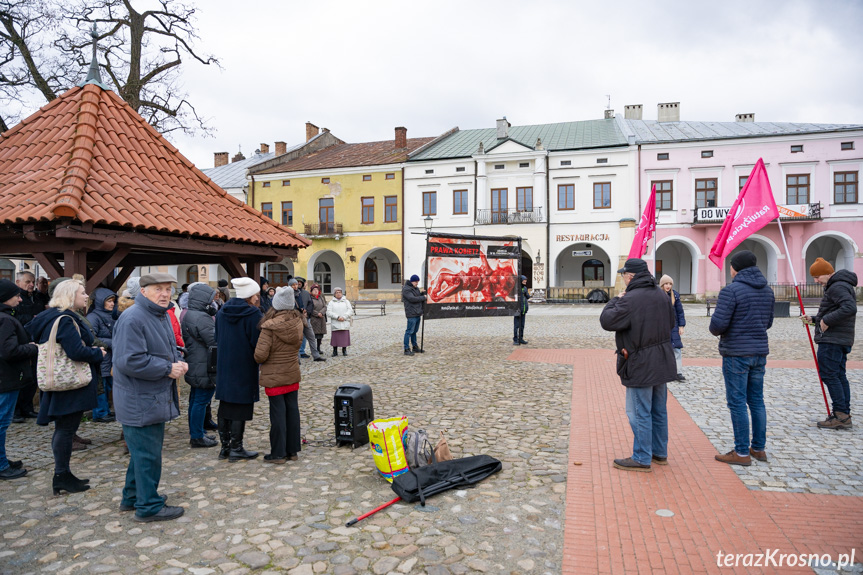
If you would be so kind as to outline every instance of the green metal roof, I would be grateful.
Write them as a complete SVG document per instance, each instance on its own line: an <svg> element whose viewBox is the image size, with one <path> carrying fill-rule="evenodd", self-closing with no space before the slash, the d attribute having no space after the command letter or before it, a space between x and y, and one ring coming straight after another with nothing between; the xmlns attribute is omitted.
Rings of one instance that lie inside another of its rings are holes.
<svg viewBox="0 0 863 575"><path fill-rule="evenodd" d="M522 126L513 126L508 129L508 139L498 141L496 128L462 130L458 131L411 157L408 161L416 161L468 157L476 153L481 141L485 150L488 151L506 140L515 141L533 149L539 137L545 150L553 151L620 146L627 145L627 140L614 119L593 120Z"/></svg>

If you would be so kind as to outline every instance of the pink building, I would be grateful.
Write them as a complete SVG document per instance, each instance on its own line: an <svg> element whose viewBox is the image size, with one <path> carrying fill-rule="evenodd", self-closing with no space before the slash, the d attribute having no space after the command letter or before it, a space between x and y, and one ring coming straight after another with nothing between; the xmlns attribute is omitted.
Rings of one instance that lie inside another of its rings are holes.
<svg viewBox="0 0 863 575"><path fill-rule="evenodd" d="M638 181L639 213L647 201L653 184L657 186L658 230L656 245L657 272L671 275L680 293L713 296L730 280L728 257L721 271L706 257L726 215L759 157L764 159L775 199L780 208L787 245L787 254L776 222L769 224L736 249L749 249L757 255L760 269L771 284L793 284L791 263L799 283L812 283L807 270L816 257L823 257L837 269L851 269L863 278L863 208L859 194L859 177L863 168L863 125L756 123L752 114L738 116L737 122L679 122L679 113L666 113L665 121L641 121L640 106L634 112L627 106L627 118L619 122L638 142ZM653 245L644 259L654 259Z"/></svg>

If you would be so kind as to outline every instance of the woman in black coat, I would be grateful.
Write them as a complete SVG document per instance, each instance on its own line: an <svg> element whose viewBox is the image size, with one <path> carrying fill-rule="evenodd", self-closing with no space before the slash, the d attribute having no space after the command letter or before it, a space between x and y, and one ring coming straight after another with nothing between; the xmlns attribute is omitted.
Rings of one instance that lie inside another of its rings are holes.
<svg viewBox="0 0 863 575"><path fill-rule="evenodd" d="M186 345L186 361L189 367L184 379L190 386L188 417L190 438L190 446L194 448L215 447L217 442L205 433L206 412L216 387L216 375L208 371L208 349L216 345L214 320L210 311L214 309L210 305L217 293L214 289L204 284L195 284L189 289L187 299L187 308L181 323L183 339Z"/></svg>
<svg viewBox="0 0 863 575"><path fill-rule="evenodd" d="M2 279L0 283L0 481L23 477L27 472L21 461L8 461L5 448L6 432L11 422L19 391L33 383L33 366L38 353L38 347L32 343L29 335L14 315L15 308L21 300L19 287L10 280Z"/></svg>
<svg viewBox="0 0 863 575"><path fill-rule="evenodd" d="M91 331L72 310L85 308L88 297L81 282L67 279L56 287L48 308L26 325L33 339L40 344L48 341L54 322L59 319L56 341L71 360L90 363L92 377L88 385L74 390L58 392L41 392L40 397L40 408L36 423L44 426L54 421L55 427L52 442L55 465L53 488L55 496L62 491L73 493L89 489L88 480L75 478L70 469L70 462L73 440L84 412L97 406L97 384L101 363L106 352L104 348L93 347L94 337Z"/></svg>

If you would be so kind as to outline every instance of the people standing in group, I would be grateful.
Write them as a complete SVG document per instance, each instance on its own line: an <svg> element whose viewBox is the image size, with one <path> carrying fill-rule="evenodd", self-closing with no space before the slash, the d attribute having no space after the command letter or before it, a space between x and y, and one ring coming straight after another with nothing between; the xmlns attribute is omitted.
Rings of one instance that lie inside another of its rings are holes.
<svg viewBox="0 0 863 575"><path fill-rule="evenodd" d="M208 369L209 363L209 350L216 346L214 311L210 304L219 295L216 290L203 283L195 283L188 290L187 309L182 321L183 338L186 345L186 359L188 370L184 377L186 383L190 386L188 414L188 423L191 448L206 448L218 445L214 437L206 434L207 410L216 388L216 374Z"/></svg>
<svg viewBox="0 0 863 575"><path fill-rule="evenodd" d="M15 410L19 391L33 382L35 365L39 348L31 341L31 337L14 315L14 309L21 302L20 288L10 280L0 278L0 480L9 480L24 477L28 473L21 460L9 460L6 451L6 434Z"/></svg>
<svg viewBox="0 0 863 575"><path fill-rule="evenodd" d="M262 313L266 313L270 309L271 305L271 298L269 294L269 283L268 279L264 277L260 277L260 295L259 306Z"/></svg>
<svg viewBox="0 0 863 575"><path fill-rule="evenodd" d="M530 295L527 285L527 277L524 275L520 275L520 284L518 288L518 307L516 315L514 317L513 345L525 345L529 343L524 338L524 332L526 316L528 312Z"/></svg>
<svg viewBox="0 0 863 575"><path fill-rule="evenodd" d="M832 402L832 413L823 421L818 422L817 426L822 429L852 429L850 385L846 372L846 361L854 343L857 311L856 295L857 275L848 269L835 271L830 263L819 257L810 267L809 272L816 283L824 286L824 291L817 314L811 317L804 315L804 320L813 324L815 329L814 341L818 344L817 357L818 369L822 381L827 388Z"/></svg>
<svg viewBox="0 0 863 575"><path fill-rule="evenodd" d="M170 274L158 272L140 276L140 291L135 300L135 304L124 312L116 322L114 332L114 393L116 416L122 426L130 457L119 509L122 512L135 510L134 519L139 522L165 521L175 519L183 515L183 507L166 505L167 497L157 493L161 477L165 423L179 416L179 401L177 381L188 369L177 347L172 325L166 316L170 313L174 279Z"/></svg>
<svg viewBox="0 0 863 575"><path fill-rule="evenodd" d="M338 356L338 348L341 347L343 356L347 356L346 349L351 345L350 334L350 319L353 314L353 310L341 287L333 287L333 297L327 305L327 316L330 320L331 324L331 344L333 348L333 357Z"/></svg>
<svg viewBox="0 0 863 575"><path fill-rule="evenodd" d="M322 292L319 284L313 284L310 291L311 313L308 319L311 325L316 340L318 353L323 356L322 341L327 331L327 318L326 314L327 308L327 301Z"/></svg>
<svg viewBox="0 0 863 575"><path fill-rule="evenodd" d="M254 360L260 364L260 384L264 389L269 401L270 433L270 453L263 458L268 463L282 464L289 460L297 460L301 447L300 417L298 403L298 389L301 378L298 353L304 330L303 314L296 308L295 293L291 286L277 289L271 308L260 321L260 336L256 345Z"/></svg>
<svg viewBox="0 0 863 575"><path fill-rule="evenodd" d="M259 324L263 315L259 309L260 287L252 278L241 277L230 280L236 292L236 297L229 299L216 315L217 368L216 387L216 398L220 401L218 413L218 428L221 445L219 459L227 459L232 462L256 458L259 452L245 450L243 443L246 422L252 420L254 405L259 399L259 367L253 356L260 333Z"/></svg>
<svg viewBox="0 0 863 575"><path fill-rule="evenodd" d="M725 454L715 456L715 460L733 465L750 466L752 458L766 462L766 412L763 396L763 389L766 361L769 350L767 330L772 326L774 315L774 294L757 265L757 258L751 251L743 250L733 255L730 261L732 282L720 291L717 303L709 325L709 330L713 335L720 336L719 351L722 358L722 370L725 383L727 404L730 412L734 436L734 449ZM750 440L750 415L752 431Z"/></svg>
<svg viewBox="0 0 863 575"><path fill-rule="evenodd" d="M417 353L423 353L424 351L418 344L416 335L419 329L420 321L422 317L427 292L418 288L420 279L418 275L414 274L405 283L402 290L402 301L404 305L405 313L407 320L407 325L403 340L404 355L411 356Z"/></svg>
<svg viewBox="0 0 863 575"><path fill-rule="evenodd" d="M682 370L682 350L683 346L681 337L684 333L684 327L686 323L683 306L678 292L673 289L673 279L667 274L661 277L659 285L670 297L675 314L675 321L674 326L671 331L671 340L674 351L677 369L676 381L685 381L685 377Z"/></svg>
<svg viewBox="0 0 863 575"><path fill-rule="evenodd" d="M109 399L111 395L113 382L112 371L112 345L113 329L115 321L113 313L117 298L116 294L109 289L100 287L93 291L93 310L87 315L87 319L90 324L94 334L102 346L106 349L107 353L103 359L100 370L102 388L97 396L97 406L92 413L93 422L108 423L115 421L115 415L111 412Z"/></svg>
<svg viewBox="0 0 863 575"><path fill-rule="evenodd" d="M312 358L317 362L327 361L318 350L316 344L316 337L309 320L312 315L314 308L310 295L304 288L305 284L305 279L298 276L288 280L288 286L294 289L296 304L296 308L302 313L304 326L303 339L299 351L299 358L309 358L310 356L305 353L305 347L307 343L310 348Z"/></svg>
<svg viewBox="0 0 863 575"><path fill-rule="evenodd" d="M44 300L35 291L35 275L27 270L16 274L16 285L19 289L21 301L15 308L14 315L24 327L39 313L45 310ZM37 389L35 370L31 382L19 391L16 407L13 416L13 423L23 423L26 418L35 418L37 414L34 409L33 402Z"/></svg>
<svg viewBox="0 0 863 575"><path fill-rule="evenodd" d="M84 309L88 300L83 283L76 280L65 280L56 286L47 310L41 313L28 324L27 328L34 341L40 344L48 342L54 323L58 321L55 339L70 360L90 363L91 379L85 387L66 391L46 391L41 393L39 413L36 422L40 425L54 424L52 447L54 458L54 474L52 482L53 491L55 495L63 491L74 493L89 489L89 480L77 478L71 471L70 464L73 442L83 414L97 406L97 382L100 375L100 364L107 353L105 349L94 346L95 339L89 328L74 310Z"/></svg>
<svg viewBox="0 0 863 575"><path fill-rule="evenodd" d="M674 312L668 296L657 286L644 260L630 257L618 272L622 274L625 290L610 300L601 313L600 322L603 329L616 332L617 373L626 389L626 413L634 436L632 456L624 459L614 459L613 466L618 469L644 472L650 472L652 462L665 466L668 462L667 382L675 380L676 368L670 338Z"/></svg>
<svg viewBox="0 0 863 575"><path fill-rule="evenodd" d="M188 299L189 295L188 291L190 284L187 283L182 285L180 294L177 299L177 306L180 310L179 319L182 327L182 321L186 311L188 307Z"/></svg>

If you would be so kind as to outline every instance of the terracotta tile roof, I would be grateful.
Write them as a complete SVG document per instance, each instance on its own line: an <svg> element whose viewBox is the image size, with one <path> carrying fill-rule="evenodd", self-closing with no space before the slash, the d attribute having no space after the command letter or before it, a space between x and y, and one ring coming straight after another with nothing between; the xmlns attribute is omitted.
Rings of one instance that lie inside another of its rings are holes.
<svg viewBox="0 0 863 575"><path fill-rule="evenodd" d="M266 169L259 172L252 170L256 175L333 168L371 166L402 163L406 161L409 153L432 141L434 137L407 139L407 148L394 148L395 140L352 144L348 143L335 145L324 149Z"/></svg>
<svg viewBox="0 0 863 575"><path fill-rule="evenodd" d="M163 232L246 243L300 248L310 245L310 241L230 196L215 184L113 92L91 83L70 90L0 136L0 223L8 224L47 221L68 217L81 222Z"/></svg>

